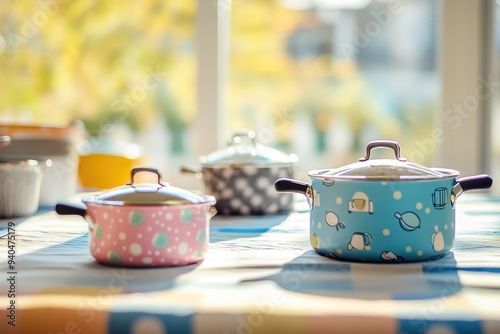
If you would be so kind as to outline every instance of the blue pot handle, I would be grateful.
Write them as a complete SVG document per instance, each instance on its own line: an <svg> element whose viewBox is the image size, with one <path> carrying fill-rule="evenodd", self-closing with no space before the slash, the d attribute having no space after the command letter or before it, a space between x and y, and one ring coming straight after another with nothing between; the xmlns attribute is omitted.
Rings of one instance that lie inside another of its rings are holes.
<svg viewBox="0 0 500 334"><path fill-rule="evenodd" d="M493 181L491 177L488 175L483 174L481 175L477 175L458 179L457 182L460 183L462 190L465 191L477 189L489 189L492 185Z"/></svg>
<svg viewBox="0 0 500 334"><path fill-rule="evenodd" d="M487 189L491 187L493 182L492 178L489 175L483 174L477 175L458 179L456 183L452 188L452 205L453 205L457 197L461 195L465 191L479 189Z"/></svg>
<svg viewBox="0 0 500 334"><path fill-rule="evenodd" d="M274 185L276 191L281 192L291 192L303 194L306 196L310 209L312 209L313 205L313 193L312 189L308 183L292 179L286 178L281 178L276 181Z"/></svg>
<svg viewBox="0 0 500 334"><path fill-rule="evenodd" d="M275 190L279 192L291 192L300 193L306 195L307 195L308 191L310 188L309 184L304 182L292 179L285 178L281 178L276 181L274 185L275 186Z"/></svg>

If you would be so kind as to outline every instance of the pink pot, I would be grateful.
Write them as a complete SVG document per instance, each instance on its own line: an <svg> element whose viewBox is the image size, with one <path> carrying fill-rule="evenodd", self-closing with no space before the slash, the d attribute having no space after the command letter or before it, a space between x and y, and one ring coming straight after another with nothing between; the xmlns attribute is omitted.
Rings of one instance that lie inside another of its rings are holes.
<svg viewBox="0 0 500 334"><path fill-rule="evenodd" d="M199 195L162 183L160 174L156 169L146 168L133 168L131 182L125 186L117 188L99 195L86 196L81 200L86 206L71 204L57 203L56 212L62 215L79 215L85 218L89 224L89 245L92 256L102 264L131 267L160 267L186 265L198 262L204 259L208 247L209 227L210 218L216 213L212 206L216 203L214 197ZM134 184L134 174L143 171L152 172L158 174L158 184Z"/></svg>

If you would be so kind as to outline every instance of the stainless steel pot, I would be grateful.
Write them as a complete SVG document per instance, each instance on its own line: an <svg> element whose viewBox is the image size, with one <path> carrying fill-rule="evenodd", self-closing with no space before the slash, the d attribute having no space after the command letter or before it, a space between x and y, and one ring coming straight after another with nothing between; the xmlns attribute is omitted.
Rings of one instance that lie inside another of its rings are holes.
<svg viewBox="0 0 500 334"><path fill-rule="evenodd" d="M202 175L206 193L211 194L217 199L216 208L219 213L231 215L256 215L285 213L291 211L293 206L293 198L291 194L279 194L274 191L273 184L278 178L293 177L294 171L294 165L297 161L297 157L293 154L289 155L270 147L263 145L256 140L255 132L249 131L234 134L227 147L200 158L201 170L183 167L182 172L198 173Z"/></svg>

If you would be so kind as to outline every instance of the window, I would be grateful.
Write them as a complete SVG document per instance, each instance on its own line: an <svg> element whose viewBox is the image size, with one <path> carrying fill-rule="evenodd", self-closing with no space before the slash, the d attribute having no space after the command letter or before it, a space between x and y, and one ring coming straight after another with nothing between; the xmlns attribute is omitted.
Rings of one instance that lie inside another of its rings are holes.
<svg viewBox="0 0 500 334"><path fill-rule="evenodd" d="M489 79L488 44L488 13L498 10L498 3L461 0L422 1L400 0L259 0L167 1L153 0L133 2L47 0L28 4L7 1L0 4L0 122L47 122L65 124L75 119L83 120L91 136L89 150L125 154L142 153L148 164L161 168L172 183L190 187L201 186L192 176L179 176L179 168L184 164L196 165L198 157L224 145L232 132L247 128L254 129L263 143L299 155L298 178L307 179L306 172L311 169L333 167L357 161L369 140L382 138L400 141L403 155L417 163L455 168L466 174L488 172L491 140L499 143L495 130L489 137L489 124L499 123L494 112L489 123L488 100L478 100L465 118L453 109L454 104L463 104L483 78ZM462 117L457 130L450 117ZM498 159L498 148L493 145L494 159Z"/></svg>
<svg viewBox="0 0 500 334"><path fill-rule="evenodd" d="M428 165L433 163L433 155L423 151L419 146L422 140L431 136L440 93L436 46L440 21L439 8L434 1L300 1L286 0L264 1L234 1L231 12L231 62L229 94L230 108L230 127L233 132L241 128L256 128L262 142L298 154L303 178L308 169L334 167L357 161L369 140L382 139L398 140L406 157L415 162Z"/></svg>
<svg viewBox="0 0 500 334"><path fill-rule="evenodd" d="M492 64L491 79L493 83L489 86L490 90L493 94L492 102L491 106L492 110L491 119L492 121L490 125L492 149L492 151L487 153L491 155L492 175L495 180L498 180L500 176L500 134L497 130L500 125L500 88L499 84L500 80L500 61L500 1L492 1L491 5L493 10L491 11L493 16L492 23L492 41L491 52ZM500 187L497 181L497 184L494 183L494 189L495 193L499 193Z"/></svg>

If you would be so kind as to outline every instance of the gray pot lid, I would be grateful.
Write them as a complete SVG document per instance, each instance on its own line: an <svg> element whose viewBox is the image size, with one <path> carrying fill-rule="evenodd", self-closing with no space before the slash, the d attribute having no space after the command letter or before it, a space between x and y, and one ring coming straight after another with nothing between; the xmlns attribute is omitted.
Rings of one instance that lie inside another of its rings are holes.
<svg viewBox="0 0 500 334"><path fill-rule="evenodd" d="M196 194L180 188L175 187L161 181L161 175L157 169L144 167L137 167L132 170L131 175L131 180L127 185L115 188L98 195L93 195L87 196L82 199L83 203L91 203L111 205L166 205L170 206L196 204L206 204L215 205L215 198L212 196L207 196ZM157 174L158 180L157 184L147 183L134 183L134 176L140 172L149 172Z"/></svg>
<svg viewBox="0 0 500 334"><path fill-rule="evenodd" d="M400 148L398 142L383 140L370 142L367 146L366 155L357 162L339 168L333 169L312 171L308 174L312 177L317 177L337 179L357 179L380 180L424 180L454 177L459 174L456 170L440 168L430 168L414 163L409 162L400 156ZM395 159L370 159L371 150L380 147L387 147L393 149L395 154Z"/></svg>
<svg viewBox="0 0 500 334"><path fill-rule="evenodd" d="M208 155L200 158L200 162L206 166L229 165L265 165L292 164L298 161L297 156L293 154L287 154L274 148L263 145L257 141L255 133L252 131L244 131L246 132L235 133L227 146Z"/></svg>

